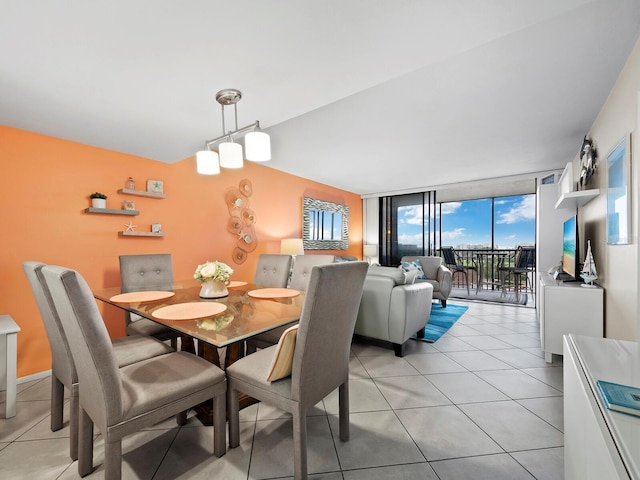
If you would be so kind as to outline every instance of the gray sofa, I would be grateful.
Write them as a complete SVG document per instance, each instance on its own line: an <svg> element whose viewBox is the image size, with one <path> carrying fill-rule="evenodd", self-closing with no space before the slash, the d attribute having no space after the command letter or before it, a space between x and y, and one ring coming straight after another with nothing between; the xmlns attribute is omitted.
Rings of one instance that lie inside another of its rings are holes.
<svg viewBox="0 0 640 480"><path fill-rule="evenodd" d="M452 273L442 262L442 258L435 256L406 256L401 258L401 262L411 262L418 260L422 266L426 279L420 279L416 277L415 282L418 283L425 282L431 284L433 288L433 298L440 300L443 308L446 308L446 303L452 288Z"/></svg>
<svg viewBox="0 0 640 480"><path fill-rule="evenodd" d="M402 269L391 267L372 266L368 268L354 333L357 335L391 343L397 356L402 358L404 351L404 344L412 335L421 334L430 316L433 290L433 286L427 282L405 284L406 275Z"/></svg>

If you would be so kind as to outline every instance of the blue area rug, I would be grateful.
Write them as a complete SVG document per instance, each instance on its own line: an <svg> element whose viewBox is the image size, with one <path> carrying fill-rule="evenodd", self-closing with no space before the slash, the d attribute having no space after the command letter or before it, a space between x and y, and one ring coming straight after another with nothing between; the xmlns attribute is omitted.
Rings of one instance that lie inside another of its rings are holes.
<svg viewBox="0 0 640 480"><path fill-rule="evenodd" d="M467 306L454 305L449 302L446 308L442 308L441 303L433 303L429 320L425 328L425 333L424 338L417 338L420 340L431 343L436 342L443 334L447 332L456 321L468 310Z"/></svg>

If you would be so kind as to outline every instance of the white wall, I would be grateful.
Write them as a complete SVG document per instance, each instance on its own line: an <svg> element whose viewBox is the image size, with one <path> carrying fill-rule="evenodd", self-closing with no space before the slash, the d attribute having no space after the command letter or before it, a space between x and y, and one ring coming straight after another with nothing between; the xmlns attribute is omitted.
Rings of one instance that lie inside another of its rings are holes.
<svg viewBox="0 0 640 480"><path fill-rule="evenodd" d="M638 42L631 53L625 66L604 105L591 128L590 135L598 151L598 170L588 188L598 188L602 191L599 196L581 209L579 213L581 247L590 239L599 277L598 282L605 290L605 337L637 341L640 322L639 288L638 247L638 220L640 211L638 200L638 187L640 183L640 169L635 167L634 152L640 152L637 130L639 110L640 70L640 42ZM631 243L627 245L606 245L607 186L607 176L606 159L608 152L628 133L632 133L632 182L631 186L632 208ZM573 162L575 174L579 169L579 158L577 154Z"/></svg>

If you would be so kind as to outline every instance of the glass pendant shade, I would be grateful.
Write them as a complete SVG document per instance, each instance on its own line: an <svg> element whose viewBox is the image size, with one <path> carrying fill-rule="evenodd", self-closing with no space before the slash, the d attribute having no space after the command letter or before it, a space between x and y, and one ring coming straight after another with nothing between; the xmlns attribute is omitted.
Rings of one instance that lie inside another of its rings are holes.
<svg viewBox="0 0 640 480"><path fill-rule="evenodd" d="M242 147L240 144L232 142L224 142L219 144L220 166L226 168L243 168L243 154Z"/></svg>
<svg viewBox="0 0 640 480"><path fill-rule="evenodd" d="M270 136L262 131L249 132L245 137L245 151L247 160L258 162L263 162L271 159L271 155Z"/></svg>
<svg viewBox="0 0 640 480"><path fill-rule="evenodd" d="M205 175L215 175L220 173L219 157L217 153L209 150L204 150L202 151L198 151L196 155L197 167L197 173Z"/></svg>

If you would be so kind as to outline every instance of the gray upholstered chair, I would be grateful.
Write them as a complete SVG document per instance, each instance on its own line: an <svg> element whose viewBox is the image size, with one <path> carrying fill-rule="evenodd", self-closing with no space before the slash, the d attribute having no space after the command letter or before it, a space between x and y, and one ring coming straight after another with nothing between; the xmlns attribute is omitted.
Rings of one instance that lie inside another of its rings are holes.
<svg viewBox="0 0 640 480"><path fill-rule="evenodd" d="M307 439L306 416L309 409L335 389L339 387L339 414L340 438L344 441L349 440L349 356L354 327L368 265L364 262L346 262L314 267L312 271L298 329L291 376L271 382L266 381L276 346L261 350L238 361L227 367L229 428L229 447L237 447L240 441L238 400L240 392L291 413L293 417L294 457L294 473L296 479L307 479L307 460L306 443Z"/></svg>
<svg viewBox="0 0 640 480"><path fill-rule="evenodd" d="M334 263L335 256L331 255L298 255L293 262L293 265L290 282L290 288L302 291L307 290L312 268L318 265L322 265ZM250 338L246 342L246 350L247 354L255 352L259 348L265 348L277 344L284 331L296 322L274 329Z"/></svg>
<svg viewBox="0 0 640 480"><path fill-rule="evenodd" d="M428 322L431 313L433 288L429 282L413 283L406 283L406 275L401 268L371 265L365 281L354 333L361 336L391 343L396 356L402 357L404 353L404 347L407 341L414 335L423 336L425 326Z"/></svg>
<svg viewBox="0 0 640 480"><path fill-rule="evenodd" d="M421 279L416 276L415 283L428 282L433 286L433 299L439 299L443 308L446 308L446 303L452 289L452 272L444 265L442 257L432 256L406 256L401 258L401 262L411 262L418 260L422 266L426 279Z"/></svg>
<svg viewBox="0 0 640 480"><path fill-rule="evenodd" d="M51 402L51 431L57 431L63 427L64 386L68 389L70 394L70 409L69 416L70 438L70 457L75 461L78 457L78 377L69 346L49 291L42 276L42 269L46 264L32 261L23 262L23 268L28 280L42 318L50 345L52 357ZM169 346L153 338L136 335L111 341L118 366L125 366L152 357L169 353L173 351Z"/></svg>
<svg viewBox="0 0 640 480"><path fill-rule="evenodd" d="M80 476L85 476L93 471L93 427L95 422L104 439L105 479L120 480L122 459L121 442L123 437L176 414L184 424L188 408L213 398L214 416L214 455L221 456L226 452L225 406L226 380L222 370L198 356L183 352L172 352L119 368L109 336L89 287L80 274L72 270L56 266L44 266L42 272L65 333L78 374L80 412L79 416L78 469Z"/></svg>
<svg viewBox="0 0 640 480"><path fill-rule="evenodd" d="M257 264L253 283L262 287L279 287L283 288L287 287L291 271L292 259L291 255L271 254L261 254Z"/></svg>
<svg viewBox="0 0 640 480"><path fill-rule="evenodd" d="M302 291L306 291L307 289L312 270L314 266L330 264L335 262L335 255L297 255L294 261L291 275L290 288Z"/></svg>
<svg viewBox="0 0 640 480"><path fill-rule="evenodd" d="M172 291L174 279L171 254L141 254L139 255L123 255L119 256L121 283L121 292L125 293L150 290ZM177 349L177 341L178 335L176 331L145 318L125 312L126 330L128 335L134 334L151 336L163 341L170 340L172 348Z"/></svg>

